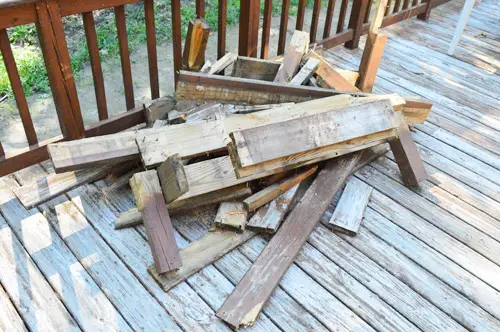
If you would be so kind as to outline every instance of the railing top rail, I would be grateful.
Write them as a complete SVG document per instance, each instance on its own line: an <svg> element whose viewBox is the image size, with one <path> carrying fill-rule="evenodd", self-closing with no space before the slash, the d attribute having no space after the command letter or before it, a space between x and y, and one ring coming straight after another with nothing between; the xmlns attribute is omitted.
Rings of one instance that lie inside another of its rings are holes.
<svg viewBox="0 0 500 332"><path fill-rule="evenodd" d="M0 9L18 6L28 4L39 1L40 0L0 0Z"/></svg>

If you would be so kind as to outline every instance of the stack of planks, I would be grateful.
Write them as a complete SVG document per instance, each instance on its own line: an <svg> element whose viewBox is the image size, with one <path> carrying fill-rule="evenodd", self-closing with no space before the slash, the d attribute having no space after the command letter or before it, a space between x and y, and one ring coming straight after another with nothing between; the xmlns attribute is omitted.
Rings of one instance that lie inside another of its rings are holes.
<svg viewBox="0 0 500 332"><path fill-rule="evenodd" d="M149 272L166 292L170 289L261 232L274 234L265 249L217 312L217 316L235 329L253 324L268 299L306 241L337 192L343 192L329 223L334 230L356 236L372 191L371 187L348 177L354 172L391 149L399 167L404 183L412 187L426 179L427 175L410 134L408 123L424 122L431 106L428 102L404 98L396 94L376 95L369 93L373 80L364 71L359 73L337 69L322 57L320 50L309 50L309 33L296 31L281 61L260 60L228 54L212 64L207 61L202 69L203 58L191 49L196 54L185 67L199 72L180 71L175 98L170 97L157 100L144 109L147 127L110 135L52 144L47 147L56 173L34 183L18 188L15 193L28 209L79 185L97 180L112 174L117 180L107 191L130 184L137 207L120 216L115 225L116 229L144 224L154 260ZM210 232L183 249L178 249L170 216L205 204L220 204ZM230 75L212 75L231 67ZM367 56L371 75L374 61ZM202 22L195 22L200 31L204 31Z"/></svg>

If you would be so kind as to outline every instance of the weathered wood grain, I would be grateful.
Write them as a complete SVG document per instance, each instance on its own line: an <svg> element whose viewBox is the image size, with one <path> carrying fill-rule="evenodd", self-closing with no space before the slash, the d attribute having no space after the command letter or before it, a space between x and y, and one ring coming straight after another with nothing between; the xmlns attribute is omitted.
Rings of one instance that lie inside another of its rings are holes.
<svg viewBox="0 0 500 332"><path fill-rule="evenodd" d="M236 148L238 164L240 168L257 164L283 157L327 146L368 135L400 127L400 121L388 100L382 100L360 106L353 106L342 109L299 118L284 122L280 122L263 126L230 132L231 139ZM360 120L370 118L369 123Z"/></svg>
<svg viewBox="0 0 500 332"><path fill-rule="evenodd" d="M406 102L404 107L403 112L406 118L407 122L412 123L416 123L420 124L425 122L429 114L433 104L431 102L411 97L404 97Z"/></svg>
<svg viewBox="0 0 500 332"><path fill-rule="evenodd" d="M165 201L167 204L173 201L183 194L189 190L189 186L187 180L183 164L179 154L175 154L168 157L160 166L157 170L158 176Z"/></svg>
<svg viewBox="0 0 500 332"><path fill-rule="evenodd" d="M253 211L278 197L310 176L315 173L318 167L314 166L310 168L297 174L274 183L260 191L254 194L243 200L243 204L246 210L250 212Z"/></svg>
<svg viewBox="0 0 500 332"><path fill-rule="evenodd" d="M160 274L176 269L182 266L177 245L175 239L171 222L164 199L158 176L156 171L147 171L138 173L131 178L130 183L135 198L138 210L142 213L144 224L146 228L153 256L155 263L155 267Z"/></svg>
<svg viewBox="0 0 500 332"><path fill-rule="evenodd" d="M135 133L131 131L89 138L80 140L56 143L48 145L48 151L56 172L58 173L76 170L81 168L113 164L125 161L137 159L139 156L139 150L135 141Z"/></svg>
<svg viewBox="0 0 500 332"><path fill-rule="evenodd" d="M0 329L4 331L21 332L21 331L25 332L29 331L21 318L17 312L4 289L0 285L0 311L2 312L2 316L0 318Z"/></svg>
<svg viewBox="0 0 500 332"><path fill-rule="evenodd" d="M289 83L293 85L302 85L308 82L309 79L311 78L318 67L320 62L319 60L313 58L309 58L306 62L300 69L299 71L293 78Z"/></svg>
<svg viewBox="0 0 500 332"><path fill-rule="evenodd" d="M336 230L352 235L356 235L362 222L364 217L364 213L372 192L372 188L363 182L355 178L350 178L347 182L346 186L331 218L329 222L329 226Z"/></svg>
<svg viewBox="0 0 500 332"><path fill-rule="evenodd" d="M312 50L307 56L310 58L314 58L320 61L319 65L315 72L314 77L316 78L316 82L319 86L324 88L341 90L352 91L360 91L356 86L352 84L347 80L326 60L321 56Z"/></svg>
<svg viewBox="0 0 500 332"><path fill-rule="evenodd" d="M226 228L234 231L241 232L245 231L245 226L247 219L248 212L241 201L233 201L229 202L222 202L219 206L214 222L215 225L220 228Z"/></svg>
<svg viewBox="0 0 500 332"><path fill-rule="evenodd" d="M281 62L248 57L238 56L233 66L232 76L235 77L244 78L267 81L272 82L276 76L276 75L281 64Z"/></svg>
<svg viewBox="0 0 500 332"><path fill-rule="evenodd" d="M290 42L285 52L283 60L274 79L274 82L285 84L290 82L297 72L299 68L303 55L308 52L308 49L310 41L310 37L305 31L296 30L293 34Z"/></svg>
<svg viewBox="0 0 500 332"><path fill-rule="evenodd" d="M221 230L217 230L208 233L198 240L192 242L184 248L180 250L180 255L183 265L179 270L170 273L159 275L153 265L148 271L166 292L180 283L220 258L224 255L248 240L257 234L256 232L245 230L241 232L237 232Z"/></svg>
<svg viewBox="0 0 500 332"><path fill-rule="evenodd" d="M365 45L359 68L359 78L357 86L362 92L371 92L377 75L377 72L381 62L384 49L388 39L388 34L377 33L369 36Z"/></svg>
<svg viewBox="0 0 500 332"><path fill-rule="evenodd" d="M246 326L254 322L265 303L272 293L279 281L293 261L298 252L313 230L317 222L335 194L341 187L360 158L362 153L358 153L350 156L330 161L320 173L298 204L284 222L282 226L232 293L217 312L217 316L234 328L238 328L241 325ZM286 251L288 255L281 255Z"/></svg>
<svg viewBox="0 0 500 332"><path fill-rule="evenodd" d="M207 73L212 75L215 74L219 73L225 69L232 64L233 64L237 57L237 55L232 53L227 53L222 57L215 62L210 68Z"/></svg>
<svg viewBox="0 0 500 332"><path fill-rule="evenodd" d="M247 221L246 228L251 230L275 233L280 225L282 220L296 195L299 184L295 185L282 194L258 209L252 217Z"/></svg>

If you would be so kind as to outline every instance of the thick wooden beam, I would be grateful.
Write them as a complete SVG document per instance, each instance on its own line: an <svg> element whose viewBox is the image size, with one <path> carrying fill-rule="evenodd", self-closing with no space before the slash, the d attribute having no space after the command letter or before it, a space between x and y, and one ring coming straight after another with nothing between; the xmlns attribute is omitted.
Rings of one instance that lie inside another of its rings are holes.
<svg viewBox="0 0 500 332"><path fill-rule="evenodd" d="M166 159L160 166L157 171L164 197L167 204L173 201L183 194L189 190L189 187L184 168L182 161L179 154L175 154L166 158Z"/></svg>
<svg viewBox="0 0 500 332"><path fill-rule="evenodd" d="M335 209L329 222L329 226L338 231L346 233L350 235L356 235L363 219L365 210L370 198L373 188L361 181L355 178L350 178Z"/></svg>
<svg viewBox="0 0 500 332"><path fill-rule="evenodd" d="M238 47L238 54L242 56L257 57L259 23L260 11L260 0L240 0L240 13L245 13L240 16Z"/></svg>
<svg viewBox="0 0 500 332"><path fill-rule="evenodd" d="M253 324L268 299L291 264L309 236L336 193L342 186L360 159L362 153L357 153L352 155L330 161L320 172L297 205L283 223L280 229L272 238L249 270L217 312L216 315L235 329L241 326L249 326Z"/></svg>
<svg viewBox="0 0 500 332"><path fill-rule="evenodd" d="M163 196L158 176L156 171L152 170L134 174L130 181L131 188L135 198L138 210L142 215L148 238L151 248L156 270L160 274L180 268L182 264L175 238L174 231Z"/></svg>
<svg viewBox="0 0 500 332"><path fill-rule="evenodd" d="M204 20L200 18L190 21L186 38L183 55L183 65L184 69L192 71L199 71L205 62L205 53L210 31L210 25Z"/></svg>
<svg viewBox="0 0 500 332"><path fill-rule="evenodd" d="M276 76L281 63L276 61L240 56L238 56L234 64L232 74L233 77L246 78L248 79L261 80L272 82Z"/></svg>
<svg viewBox="0 0 500 332"><path fill-rule="evenodd" d="M275 77L274 82L285 84L290 82L297 72L299 68L303 55L307 53L310 41L308 33L302 31L296 30L293 35L289 45L284 55L283 61Z"/></svg>

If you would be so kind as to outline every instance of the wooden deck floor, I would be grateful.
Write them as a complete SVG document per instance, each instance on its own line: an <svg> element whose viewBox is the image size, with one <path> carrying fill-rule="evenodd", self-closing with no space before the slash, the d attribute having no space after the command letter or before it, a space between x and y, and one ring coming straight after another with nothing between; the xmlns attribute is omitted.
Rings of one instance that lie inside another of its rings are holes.
<svg viewBox="0 0 500 332"><path fill-rule="evenodd" d="M454 58L445 55L461 5L453 2L434 10L428 23L413 19L387 29L390 36L376 84L376 92L423 96L435 103L427 123L416 126L413 135L431 178L415 190L403 186L396 166L390 154L358 172L354 177L371 185L374 190L360 235L353 237L337 234L319 225L283 279L252 331L410 331L415 330L438 331L500 331L500 5L497 0L485 0L476 6ZM264 236L255 238L168 292L164 292L145 271L152 261L143 227L114 231L113 224L119 213L134 206L130 190L118 191L105 197L102 192L106 182L83 186L36 209L26 211L10 190L52 171L48 162L0 179L0 330L63 331L140 331L230 331L214 314L269 240ZM203 235L214 216L214 208L206 208L174 219L178 244L184 246ZM329 57L341 67L357 68L362 51L337 47L329 52ZM332 209L323 216L326 222Z"/></svg>

